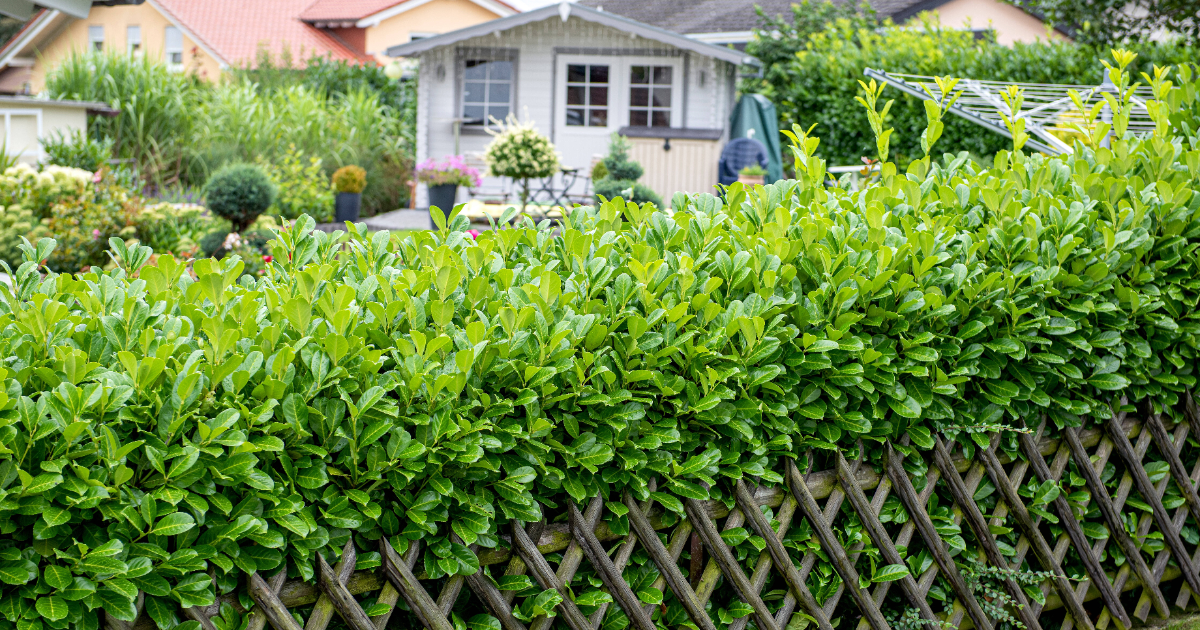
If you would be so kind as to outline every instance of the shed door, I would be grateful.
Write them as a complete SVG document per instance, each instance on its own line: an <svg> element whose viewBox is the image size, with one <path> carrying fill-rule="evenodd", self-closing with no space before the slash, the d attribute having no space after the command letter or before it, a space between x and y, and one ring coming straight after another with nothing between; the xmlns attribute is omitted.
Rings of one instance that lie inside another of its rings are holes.
<svg viewBox="0 0 1200 630"><path fill-rule="evenodd" d="M615 116L617 77L616 57L563 55L558 58L555 122L556 135L555 143L562 156L564 167L588 169L595 155L605 152L609 135L621 126Z"/></svg>

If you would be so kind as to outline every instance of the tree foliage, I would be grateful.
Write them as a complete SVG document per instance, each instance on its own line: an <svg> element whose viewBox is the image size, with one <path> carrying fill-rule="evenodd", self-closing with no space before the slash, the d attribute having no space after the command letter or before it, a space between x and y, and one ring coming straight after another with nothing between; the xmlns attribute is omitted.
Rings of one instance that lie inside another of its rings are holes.
<svg viewBox="0 0 1200 630"><path fill-rule="evenodd" d="M1017 6L1036 13L1052 25L1068 28L1075 41L1100 46L1107 46L1148 40L1152 36L1169 38L1177 37L1194 46L1200 45L1200 9L1194 0L1007 0Z"/></svg>

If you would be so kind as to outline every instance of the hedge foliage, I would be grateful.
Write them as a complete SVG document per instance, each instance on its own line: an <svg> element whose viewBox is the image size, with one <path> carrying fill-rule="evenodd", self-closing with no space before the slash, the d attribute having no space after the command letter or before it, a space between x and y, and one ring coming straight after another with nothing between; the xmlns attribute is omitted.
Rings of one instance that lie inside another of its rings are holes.
<svg viewBox="0 0 1200 630"><path fill-rule="evenodd" d="M1120 392L1169 412L1196 379L1200 232L1200 106L1194 81L1186 81L1155 110L1163 124L1152 138L1117 137L1111 148L1052 158L1005 150L986 168L961 155L913 162L907 174L885 164L881 179L857 191L827 188L815 137L797 134L800 179L747 190L736 183L725 198L676 195L671 213L618 200L572 210L560 229L525 222L470 238L465 216L425 233L324 234L306 217L279 231L266 275L246 277L236 256L184 265L113 239L112 270L61 276L41 266L56 243L24 245L26 261L0 289L0 356L4 356L0 430L0 627L97 628L97 610L129 620L140 588L148 614L164 629L178 624L177 607L205 605L240 588L244 574L290 564L295 575L312 580L314 553L331 555L353 535L363 549L385 535L399 548L423 538L425 573L432 579L480 570L466 545L499 546L502 523L560 517L566 503L627 489L678 514L682 497L732 502L728 480L747 477L778 485L781 458L838 448L877 464L881 440L906 435L926 449L935 431L958 441L970 456L988 430L1049 416L1052 427L1095 423ZM656 572L639 552L626 574L666 627L684 623L679 604L648 587ZM606 598L593 574L583 569L574 586L586 615ZM755 562L763 541L733 529L725 534L745 565ZM967 546L944 504L931 509L947 542L960 551ZM809 582L822 601L838 587L838 578L822 559ZM724 625L749 610L719 592L712 615ZM819 547L802 525L786 541L795 554ZM544 594L517 607L524 618L553 603ZM914 573L933 561L914 545L906 561ZM838 525L848 544L864 535L853 518ZM629 530L616 507L605 519L616 532ZM901 523L907 516L891 501L884 520ZM538 593L526 579L505 579L506 587ZM613 606L604 628L622 628L623 617ZM995 505L985 486L976 497L986 511ZM1035 507L1058 489L1036 486ZM364 553L358 568L378 567L378 556ZM1105 534L1093 506L1088 531ZM494 627L494 620L475 616L471 628Z"/></svg>
<svg viewBox="0 0 1200 630"><path fill-rule="evenodd" d="M956 24L939 24L936 15L922 15L918 28L899 28L887 23L881 28L869 6L855 12L851 4L835 6L822 1L793 5L793 15L786 20L763 16L763 23L747 50L764 62L765 76L743 81L743 89L764 94L777 105L782 130L798 123L805 128L817 123L814 133L822 138L819 154L834 165L859 165L861 156L874 156L873 139L863 110L854 102L865 67L891 72L1011 82L1093 85L1101 83L1107 50L1060 41L1000 45L988 38L979 39ZM922 102L889 87L884 96L897 99L889 122L896 130L896 159L902 166L923 155L918 140L926 122ZM948 116L941 150L951 152L968 151L978 158L986 158L1009 145L1007 138L955 116ZM1183 44L1151 43L1133 46L1139 57L1129 68L1135 77L1153 67L1195 62L1200 52Z"/></svg>

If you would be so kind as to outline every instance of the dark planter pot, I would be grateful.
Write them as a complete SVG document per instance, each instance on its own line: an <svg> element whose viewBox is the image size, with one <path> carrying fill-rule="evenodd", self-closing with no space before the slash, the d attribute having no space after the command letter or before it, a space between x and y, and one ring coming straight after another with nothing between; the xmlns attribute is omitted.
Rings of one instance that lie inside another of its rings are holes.
<svg viewBox="0 0 1200 630"><path fill-rule="evenodd" d="M355 222L359 219L361 204L361 193L347 193L343 192L336 195L335 208L335 223L341 223L346 221Z"/></svg>
<svg viewBox="0 0 1200 630"><path fill-rule="evenodd" d="M437 206L447 217L455 205L457 186L456 184L443 184L428 187L429 195L429 203L431 207Z"/></svg>

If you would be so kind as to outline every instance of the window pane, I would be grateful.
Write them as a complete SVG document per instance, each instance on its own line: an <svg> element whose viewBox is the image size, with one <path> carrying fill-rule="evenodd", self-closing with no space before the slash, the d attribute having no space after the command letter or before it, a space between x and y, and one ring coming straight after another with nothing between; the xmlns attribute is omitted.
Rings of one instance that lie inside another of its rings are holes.
<svg viewBox="0 0 1200 630"><path fill-rule="evenodd" d="M630 126L640 126L642 127L647 126L647 112L643 110L630 111Z"/></svg>
<svg viewBox="0 0 1200 630"><path fill-rule="evenodd" d="M631 66L631 83L638 84L644 84L649 83L649 66Z"/></svg>
<svg viewBox="0 0 1200 630"><path fill-rule="evenodd" d="M597 105L604 106L608 104L608 87L591 87L589 90L589 98L590 96L589 105Z"/></svg>
<svg viewBox="0 0 1200 630"><path fill-rule="evenodd" d="M590 109L589 126L598 127L607 127L607 109L602 108Z"/></svg>
<svg viewBox="0 0 1200 630"><path fill-rule="evenodd" d="M653 74L653 83L658 84L670 84L672 80L672 67L668 66L655 66Z"/></svg>
<svg viewBox="0 0 1200 630"><path fill-rule="evenodd" d="M174 52L169 54L169 62L173 64L182 64L183 60L183 56L181 52Z"/></svg>
<svg viewBox="0 0 1200 630"><path fill-rule="evenodd" d="M631 88L630 95L630 106L647 106L649 101L649 88L636 88Z"/></svg>
<svg viewBox="0 0 1200 630"><path fill-rule="evenodd" d="M481 82L466 82L464 85L464 102L471 103L481 103L485 102L485 93L486 84Z"/></svg>
<svg viewBox="0 0 1200 630"><path fill-rule="evenodd" d="M652 126L657 127L670 127L670 117L669 112L661 111L653 111Z"/></svg>
<svg viewBox="0 0 1200 630"><path fill-rule="evenodd" d="M478 124L482 123L485 116L485 108L481 105L469 105L464 107L463 113L463 117L474 122L474 124Z"/></svg>
<svg viewBox="0 0 1200 630"><path fill-rule="evenodd" d="M582 86L568 86L567 91L567 105L585 105L585 88Z"/></svg>
<svg viewBox="0 0 1200 630"><path fill-rule="evenodd" d="M590 81L593 83L608 83L609 79L609 67L606 65L594 65L590 67Z"/></svg>
<svg viewBox="0 0 1200 630"><path fill-rule="evenodd" d="M566 109L566 124L569 126L584 126L584 117L585 109Z"/></svg>
<svg viewBox="0 0 1200 630"><path fill-rule="evenodd" d="M510 84L506 82L502 83L493 82L489 84L488 102L493 103L506 104L510 102Z"/></svg>
<svg viewBox="0 0 1200 630"><path fill-rule="evenodd" d="M509 108L507 105L491 105L488 110L488 114L490 118L494 118L503 121L508 116Z"/></svg>
<svg viewBox="0 0 1200 630"><path fill-rule="evenodd" d="M671 103L671 88L655 88L653 91L653 105L656 107L670 107Z"/></svg>
<svg viewBox="0 0 1200 630"><path fill-rule="evenodd" d="M586 82L586 70L587 66L583 65L571 64L573 65L568 65L567 82L578 83Z"/></svg>
<svg viewBox="0 0 1200 630"><path fill-rule="evenodd" d="M501 80L506 81L511 80L512 72L512 62L508 61L492 61L487 64L490 71L490 79L495 80Z"/></svg>
<svg viewBox="0 0 1200 630"><path fill-rule="evenodd" d="M486 78L487 62L480 60L467 60L465 63L465 79L470 80L483 80Z"/></svg>

